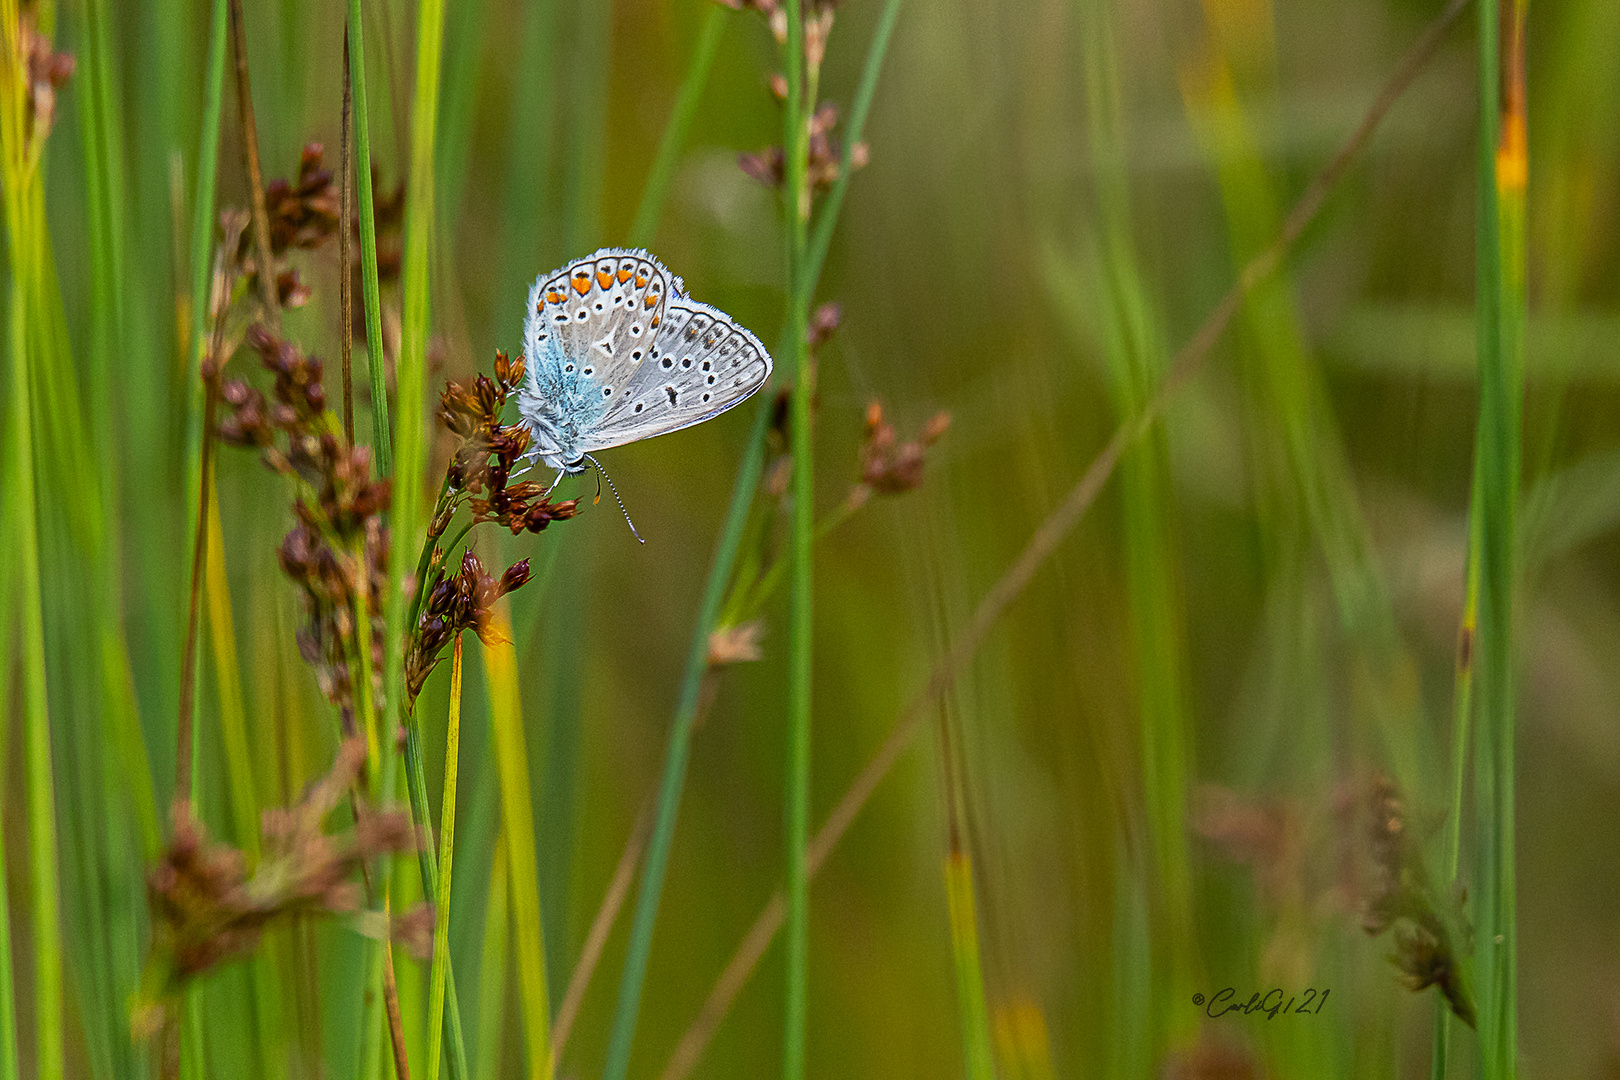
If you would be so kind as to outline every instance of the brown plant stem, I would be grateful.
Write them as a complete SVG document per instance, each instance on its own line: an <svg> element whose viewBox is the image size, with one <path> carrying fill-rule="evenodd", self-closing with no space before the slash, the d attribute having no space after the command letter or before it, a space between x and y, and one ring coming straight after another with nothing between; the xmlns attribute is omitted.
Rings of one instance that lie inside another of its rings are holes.
<svg viewBox="0 0 1620 1080"><path fill-rule="evenodd" d="M352 324L353 308L351 263L352 259L351 221L353 217L351 175L353 167L352 98L349 33L346 25L343 40L343 66L340 132L340 178L339 275L340 316L342 416L345 441L351 448L355 442L354 427L352 360Z"/></svg>
<svg viewBox="0 0 1620 1080"><path fill-rule="evenodd" d="M265 321L274 331L279 329L280 315L267 209L261 171L256 127L251 92L245 36L245 27L241 0L230 0L228 5L235 63L236 83L245 165L250 188L252 219L258 265L258 276L265 308Z"/></svg>
<svg viewBox="0 0 1620 1080"><path fill-rule="evenodd" d="M397 1080L410 1080L410 1072L405 1046L402 1016L398 995L391 936L388 936L383 940L384 960L384 1003L389 1026L391 1047ZM390 902L385 899L384 913L385 923L391 935L391 925Z"/></svg>
<svg viewBox="0 0 1620 1080"><path fill-rule="evenodd" d="M1297 200L1273 243L1246 264L1235 282L1192 337L1175 356L1163 383L1138 415L1123 422L1064 499L1038 528L1018 558L983 597L968 623L934 669L923 689L909 702L872 759L844 793L810 843L807 854L809 876L813 878L929 714L928 710L975 654L992 626L1096 499L1127 448L1151 428L1167 404L1201 368L1250 292L1276 270L1288 250L1316 217L1332 189L1391 108L1426 64L1470 0L1451 0L1410 47L1350 136ZM714 984L699 1013L666 1063L661 1080L681 1080L689 1074L717 1027L785 920L787 899L781 888L774 892Z"/></svg>

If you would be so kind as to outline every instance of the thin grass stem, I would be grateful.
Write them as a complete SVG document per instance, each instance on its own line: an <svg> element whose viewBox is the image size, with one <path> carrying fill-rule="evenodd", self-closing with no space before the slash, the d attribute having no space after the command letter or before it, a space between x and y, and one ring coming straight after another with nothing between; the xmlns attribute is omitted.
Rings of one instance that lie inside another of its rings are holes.
<svg viewBox="0 0 1620 1080"><path fill-rule="evenodd" d="M787 251L789 282L786 327L794 375L789 429L793 472L787 722L788 759L786 769L785 847L787 867L786 979L783 1054L783 1080L801 1080L805 1072L808 994L809 875L805 855L809 837L813 658L813 565L814 507L813 411L815 375L808 347L808 311L814 286L805 260L811 202L808 172L810 116L817 100L818 64L806 64L805 24L799 0L786 0L785 62L787 90L784 142Z"/></svg>
<svg viewBox="0 0 1620 1080"><path fill-rule="evenodd" d="M454 640L450 678L450 693L446 740L445 771L442 792L440 827L439 887L434 899L434 929L428 1012L429 1036L427 1065L429 1080L438 1080L443 1047L446 971L449 964L449 919L451 898L463 666L462 634L457 633Z"/></svg>
<svg viewBox="0 0 1620 1080"><path fill-rule="evenodd" d="M1478 12L1480 115L1476 236L1476 342L1480 387L1473 498L1478 518L1478 712L1472 759L1476 833L1474 902L1475 906L1478 1016L1482 1075L1488 1080L1509 1080L1517 1074L1517 942L1516 937L1514 596L1517 566L1515 514L1520 476L1525 317L1525 193L1528 168L1524 51L1527 0L1512 0L1505 19L1497 0L1480 0Z"/></svg>
<svg viewBox="0 0 1620 1080"><path fill-rule="evenodd" d="M280 310L269 225L259 153L257 128L252 97L242 0L229 0L238 109L241 123L244 170L249 183L250 203L257 260L257 274L266 321L273 330L280 327Z"/></svg>
<svg viewBox="0 0 1620 1080"><path fill-rule="evenodd" d="M354 140L352 126L352 94L353 86L349 34L346 26L343 41L343 74L340 112L340 168L339 175L340 207L338 236L339 246L339 295L342 419L346 444L352 447L355 442L352 359L353 345L352 249Z"/></svg>
<svg viewBox="0 0 1620 1080"><path fill-rule="evenodd" d="M494 623L497 635L504 640L487 648L484 658L501 795L502 815L512 892L512 912L516 938L516 954L529 1080L551 1080L553 1061L550 1045L551 1019L546 970L545 940L539 889L539 852L533 824L533 801L528 772L528 751L522 718L515 651L511 641L509 615L498 606Z"/></svg>
<svg viewBox="0 0 1620 1080"><path fill-rule="evenodd" d="M381 321L380 293L377 259L375 217L362 12L361 0L349 0L346 28L346 52L349 57L350 90L354 144L353 181L356 187L361 256L360 263L363 305L366 322L367 359L371 404L374 461L380 477L393 475L389 414ZM398 701L397 688L390 681L387 700ZM351 272L346 263L342 271L346 275Z"/></svg>
<svg viewBox="0 0 1620 1080"><path fill-rule="evenodd" d="M480 968L479 1005L473 1074L475 1080L496 1080L502 1042L508 955L508 900L509 894L507 842L504 832L498 832L493 853Z"/></svg>

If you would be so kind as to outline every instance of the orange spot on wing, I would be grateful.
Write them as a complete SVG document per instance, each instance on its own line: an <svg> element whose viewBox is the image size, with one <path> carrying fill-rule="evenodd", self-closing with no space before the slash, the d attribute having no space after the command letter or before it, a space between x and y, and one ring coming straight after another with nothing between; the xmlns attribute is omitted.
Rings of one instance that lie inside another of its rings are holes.
<svg viewBox="0 0 1620 1080"><path fill-rule="evenodd" d="M640 288L645 286L647 282L647 277L642 274L637 274L635 280L636 286Z"/></svg>
<svg viewBox="0 0 1620 1080"><path fill-rule="evenodd" d="M564 300L563 294L555 290L553 290L547 293L546 298L547 302L555 304L560 303Z"/></svg>
<svg viewBox="0 0 1620 1080"><path fill-rule="evenodd" d="M648 294L644 301L644 307L651 308L657 303L659 297L655 294Z"/></svg>
<svg viewBox="0 0 1620 1080"><path fill-rule="evenodd" d="M578 293L582 296L591 291L591 276L588 274L581 274L574 279L574 291Z"/></svg>
<svg viewBox="0 0 1620 1080"><path fill-rule="evenodd" d="M620 269L617 275L617 279L621 284L627 281L632 276L632 272L628 269Z"/></svg>
<svg viewBox="0 0 1620 1080"><path fill-rule="evenodd" d="M611 284L613 280L613 273L610 271L598 271L596 278L602 289L606 290Z"/></svg>
<svg viewBox="0 0 1620 1080"><path fill-rule="evenodd" d="M655 328L659 325L660 321L659 317L655 316L651 319L650 326Z"/></svg>

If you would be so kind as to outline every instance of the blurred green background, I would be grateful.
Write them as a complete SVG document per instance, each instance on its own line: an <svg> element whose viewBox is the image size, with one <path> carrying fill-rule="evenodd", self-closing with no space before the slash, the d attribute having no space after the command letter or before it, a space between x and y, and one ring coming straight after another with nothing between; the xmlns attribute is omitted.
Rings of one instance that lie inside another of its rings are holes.
<svg viewBox="0 0 1620 1080"><path fill-rule="evenodd" d="M931 1078L970 1075L942 870L954 803L972 868L994 1064L999 1076L1428 1076L1435 991L1409 992L1361 924L1356 795L1374 773L1394 778L1443 895L1442 831L1452 805L1452 706L1474 439L1475 31L1470 11L1396 106L1278 275L1253 293L1228 334L966 666L818 877L811 893L809 1075ZM1407 0L933 0L903 6L864 134L871 162L854 176L815 301L840 304L842 323L819 357L816 494L828 512L859 479L864 412L876 399L907 438L941 409L954 417L917 491L872 500L817 548L812 821L818 824L876 749L984 595L1197 328L1363 114L1438 5ZM1529 305L1519 615L1518 902L1523 1076L1620 1077L1620 868L1613 827L1620 809L1620 351L1620 4L1573 0L1529 13ZM448 5L436 160L430 394L520 348L523 298L535 275L626 237L710 7L704 0L463 0ZM609 500L536 538L474 534L489 564L531 556L538 574L511 604L532 778L551 1003L556 1008L640 808L657 786L691 627L748 428L746 407L698 428L603 454L647 546L637 546ZM47 630L91 602L118 613L159 807L169 801L186 588L185 375L175 298L185 292L210 6L142 1L113 5L108 31L127 276L107 395L75 406L114 497L115 594L106 595L67 541L42 548ZM784 876L786 591L764 609L763 659L721 670L695 741L630 1071L658 1076L743 934ZM766 18L729 12L650 248L693 292L774 343L783 322L784 261L779 197L737 163L781 141L782 113L767 84L782 62ZM291 636L302 615L274 554L292 519L285 485L245 452L220 449L219 514L257 804L286 804L330 764L334 725ZM359 998L325 991L362 948L346 923L272 933L285 1040L258 1050L245 1032L248 965L207 975L200 995L209 1077L255 1076L268 1056L297 1076L341 1075ZM481 998L487 889L500 814L480 648L470 640L451 945L472 1057L491 1075L524 1076L516 972ZM337 162L343 11L337 4L248 2L245 27L265 175L289 177L312 140ZM71 828L62 837L69 1075L100 1074L89 1031L122 1031L128 1003L84 992L97 964L139 964L145 921L137 856L109 865ZM81 61L58 97L44 197L79 382L90 386L91 286L84 3L58 7L56 45ZM372 146L380 194L406 181L416 8L382 0L365 4ZM782 1054L783 959L778 942L735 1000L693 1076L774 1074ZM60 815L80 790L135 764L97 748L96 711L75 690L89 659L64 645L47 657ZM33 1056L23 736L15 718L6 737L6 836L24 1073ZM239 843L221 728L217 628L203 635L199 806L211 834ZM620 917L558 1070L594 1076L604 1058L626 937ZM848 111L881 4L849 0L836 8L819 95ZM314 299L287 317L287 334L337 368L337 252L330 245L300 262ZM1320 1016L1204 1020L1191 992L1332 989ZM237 110L226 78L219 204L247 205ZM440 790L447 675L441 669L421 698L430 791ZM96 906L130 932L112 960L71 940ZM398 952L403 996L420 1006L426 967ZM1473 1034L1453 1024L1453 1075L1473 1069ZM81 497L41 485L42 508ZM430 481L449 449L438 428Z"/></svg>

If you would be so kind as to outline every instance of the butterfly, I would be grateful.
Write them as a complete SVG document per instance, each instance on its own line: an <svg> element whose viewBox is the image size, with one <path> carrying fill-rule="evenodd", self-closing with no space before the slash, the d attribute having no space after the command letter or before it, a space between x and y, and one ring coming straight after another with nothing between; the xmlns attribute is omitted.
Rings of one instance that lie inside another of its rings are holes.
<svg viewBox="0 0 1620 1080"><path fill-rule="evenodd" d="M756 337L721 311L688 298L682 282L645 250L606 248L537 279L531 289L524 327L527 375L519 396L519 411L533 438L531 453L559 474L584 472L593 452L688 427L712 418L752 396L771 376L772 359Z"/></svg>

